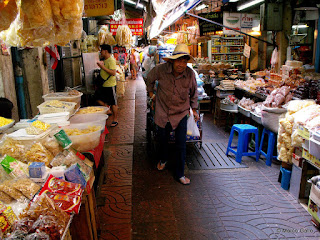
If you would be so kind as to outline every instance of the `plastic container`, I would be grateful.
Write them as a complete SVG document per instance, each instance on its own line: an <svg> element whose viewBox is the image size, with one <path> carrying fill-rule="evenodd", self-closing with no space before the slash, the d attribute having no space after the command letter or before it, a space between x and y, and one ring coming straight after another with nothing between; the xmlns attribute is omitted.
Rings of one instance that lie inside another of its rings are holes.
<svg viewBox="0 0 320 240"><path fill-rule="evenodd" d="M89 125L98 125L102 127L105 127L106 121L108 117L108 115L104 114L76 114L70 118L70 124L71 124L76 127L76 126L80 126L84 124Z"/></svg>
<svg viewBox="0 0 320 240"><path fill-rule="evenodd" d="M228 104L220 103L220 109L225 111L238 112L238 105L236 104Z"/></svg>
<svg viewBox="0 0 320 240"><path fill-rule="evenodd" d="M292 171L286 169L282 167L280 169L282 175L281 180L281 186L284 190L288 190L289 189L291 176Z"/></svg>
<svg viewBox="0 0 320 240"><path fill-rule="evenodd" d="M95 148L99 145L101 132L102 132L103 129L100 125L99 130L86 134L71 136L69 136L72 142L72 147L79 151L79 152L83 152L94 149ZM80 129L84 129L88 127L88 124L83 124L82 126L78 124L76 126L71 124L71 125L64 127L61 128L66 129L71 129L75 128Z"/></svg>
<svg viewBox="0 0 320 240"><path fill-rule="evenodd" d="M252 112L250 112L250 115L253 120L259 124L262 124L261 116L259 116L255 114Z"/></svg>
<svg viewBox="0 0 320 240"><path fill-rule="evenodd" d="M48 102L44 102L38 106L38 108L40 112L40 114L59 113L57 112L69 112L70 114L70 115L74 113L75 109L76 103L72 102L61 102L66 106L64 107L50 107L46 106Z"/></svg>
<svg viewBox="0 0 320 240"><path fill-rule="evenodd" d="M99 108L103 109L103 111L88 113L81 113L81 111L86 110L91 107L88 107L80 108L78 112L77 111L76 115L80 114L84 114L82 115L87 114L107 114L107 112L110 108L109 107L99 106L90 106L92 107Z"/></svg>
<svg viewBox="0 0 320 240"><path fill-rule="evenodd" d="M78 95L71 95L67 92L56 92L54 93L50 93L42 96L44 100L44 101L57 100L63 101L66 102L76 102L75 109L78 109L80 106L81 100L81 96L84 94L80 92L79 93Z"/></svg>
<svg viewBox="0 0 320 240"><path fill-rule="evenodd" d="M0 128L0 133L4 132L5 131L14 125L15 121L13 120L12 122L8 124L1 127Z"/></svg>
<svg viewBox="0 0 320 240"><path fill-rule="evenodd" d="M247 117L250 117L250 111L244 108L239 105L238 104L238 109L240 113Z"/></svg>

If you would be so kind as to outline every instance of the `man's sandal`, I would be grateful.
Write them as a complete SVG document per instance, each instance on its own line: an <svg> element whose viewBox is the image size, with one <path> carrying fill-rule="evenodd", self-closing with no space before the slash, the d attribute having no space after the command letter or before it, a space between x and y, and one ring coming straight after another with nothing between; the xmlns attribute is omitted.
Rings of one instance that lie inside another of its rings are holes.
<svg viewBox="0 0 320 240"><path fill-rule="evenodd" d="M113 127L117 126L118 124L118 122L113 121L110 126Z"/></svg>
<svg viewBox="0 0 320 240"><path fill-rule="evenodd" d="M190 183L190 179L184 176L180 178L179 177L179 182L184 185L189 185Z"/></svg>
<svg viewBox="0 0 320 240"><path fill-rule="evenodd" d="M163 163L162 164L160 160L157 165L157 169L160 171L164 170L167 162Z"/></svg>

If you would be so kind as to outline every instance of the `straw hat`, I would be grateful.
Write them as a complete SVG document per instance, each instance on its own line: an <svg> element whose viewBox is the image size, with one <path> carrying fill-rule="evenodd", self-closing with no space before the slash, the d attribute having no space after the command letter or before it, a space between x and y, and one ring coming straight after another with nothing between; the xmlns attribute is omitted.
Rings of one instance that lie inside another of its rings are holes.
<svg viewBox="0 0 320 240"><path fill-rule="evenodd" d="M175 48L171 56L165 57L162 59L166 61L175 60L181 57L185 56L189 56L190 58L191 59L187 62L193 62L195 61L193 57L190 54L190 52L188 46L184 44L178 44Z"/></svg>

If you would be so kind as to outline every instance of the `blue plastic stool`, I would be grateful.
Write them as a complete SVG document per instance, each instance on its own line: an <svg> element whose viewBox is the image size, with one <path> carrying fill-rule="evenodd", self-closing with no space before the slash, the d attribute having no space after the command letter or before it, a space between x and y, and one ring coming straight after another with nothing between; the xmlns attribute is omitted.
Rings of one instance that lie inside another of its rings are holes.
<svg viewBox="0 0 320 240"><path fill-rule="evenodd" d="M259 150L261 156L261 153L265 158L266 156L266 165L270 167L273 159L277 159L277 156L273 156L274 147L275 147L276 138L276 134L269 130L265 128L264 127L262 134ZM262 150L264 139L266 134L267 136L268 134L268 140L267 153Z"/></svg>
<svg viewBox="0 0 320 240"><path fill-rule="evenodd" d="M284 190L288 190L289 188L291 176L292 171L286 169L282 167L281 166L280 171L282 175L281 180L281 186Z"/></svg>
<svg viewBox="0 0 320 240"><path fill-rule="evenodd" d="M228 155L229 151L235 154L236 156L236 162L241 163L242 156L256 156L256 161L258 161L260 156L259 148L258 144L259 140L258 135L258 129L255 127L251 125L247 124L234 124L231 129L226 155ZM248 152L249 136L249 134L253 134L251 133L255 134L255 141L256 143L254 152ZM237 131L239 135L238 139L238 143L237 146L232 146L231 147L233 138L234 132L235 131Z"/></svg>

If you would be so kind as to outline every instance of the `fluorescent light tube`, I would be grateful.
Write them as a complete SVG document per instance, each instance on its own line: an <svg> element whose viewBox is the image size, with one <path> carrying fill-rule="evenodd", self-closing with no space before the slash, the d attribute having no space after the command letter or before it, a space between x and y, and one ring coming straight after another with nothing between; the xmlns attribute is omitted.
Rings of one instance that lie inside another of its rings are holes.
<svg viewBox="0 0 320 240"><path fill-rule="evenodd" d="M259 3L261 3L265 1L263 0L255 0L251 1L237 7L237 10L240 11L248 8Z"/></svg>
<svg viewBox="0 0 320 240"><path fill-rule="evenodd" d="M292 28L308 28L309 26L305 24L306 25L292 25Z"/></svg>
<svg viewBox="0 0 320 240"><path fill-rule="evenodd" d="M238 2L240 0L229 0L229 2Z"/></svg>
<svg viewBox="0 0 320 240"><path fill-rule="evenodd" d="M199 5L199 6L194 9L198 11L199 11L207 7L207 5L203 4Z"/></svg>
<svg viewBox="0 0 320 240"><path fill-rule="evenodd" d="M135 4L137 3L131 0L123 0L126 2L133 5L137 5ZM144 7L145 6L139 3L137 6L139 8L143 9Z"/></svg>

